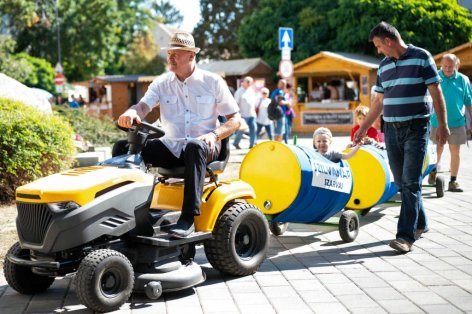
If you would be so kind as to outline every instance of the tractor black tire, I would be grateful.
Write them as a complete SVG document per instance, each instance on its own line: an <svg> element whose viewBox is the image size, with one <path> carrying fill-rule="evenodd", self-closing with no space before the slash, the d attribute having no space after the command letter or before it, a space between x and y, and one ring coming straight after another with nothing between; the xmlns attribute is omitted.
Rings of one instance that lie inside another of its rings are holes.
<svg viewBox="0 0 472 314"><path fill-rule="evenodd" d="M358 215L352 209L343 211L339 220L339 232L341 237L344 242L353 242L356 238L359 232L359 228L360 224Z"/></svg>
<svg viewBox="0 0 472 314"><path fill-rule="evenodd" d="M214 268L226 274L237 276L243 276L252 274L256 272L266 257L266 253L269 242L269 230L267 221L261 211L253 205L242 202L233 202L226 205L222 210L213 230L213 239L206 240L204 244L204 249L207 259Z"/></svg>
<svg viewBox="0 0 472 314"><path fill-rule="evenodd" d="M288 227L288 224L290 223L272 222L273 221L269 222L269 228L271 232L274 236L279 236L284 234Z"/></svg>
<svg viewBox="0 0 472 314"><path fill-rule="evenodd" d="M107 312L117 310L127 301L131 294L134 284L134 273L133 268L129 260L122 254L114 250L106 249L99 249L91 252L83 259L78 268L75 280L76 293L80 301L91 310L98 312Z"/></svg>
<svg viewBox="0 0 472 314"><path fill-rule="evenodd" d="M445 186L445 179L443 175L437 175L436 178L435 184L436 190L436 194L438 198L442 198L444 196Z"/></svg>
<svg viewBox="0 0 472 314"><path fill-rule="evenodd" d="M3 269L5 278L7 282L13 289L22 294L35 294L44 292L51 286L55 279L54 277L43 276L33 273L31 267L21 266L15 264L11 262L6 257ZM16 257L20 257L28 260L30 256L30 251L26 249L22 249L18 241L10 247L7 254L10 254Z"/></svg>

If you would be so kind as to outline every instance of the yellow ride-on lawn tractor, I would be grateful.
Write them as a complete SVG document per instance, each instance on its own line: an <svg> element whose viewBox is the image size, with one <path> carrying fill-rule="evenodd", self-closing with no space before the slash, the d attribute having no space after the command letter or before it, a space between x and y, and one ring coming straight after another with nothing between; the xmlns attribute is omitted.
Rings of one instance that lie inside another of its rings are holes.
<svg viewBox="0 0 472 314"><path fill-rule="evenodd" d="M46 291L57 277L73 274L76 293L83 304L94 311L103 312L116 310L127 301L133 291L145 293L148 298L157 299L164 292L180 290L195 286L205 280L205 275L200 266L193 262L196 244L203 244L207 259L215 269L231 275L242 276L256 272L265 258L269 236L267 220L259 209L245 200L256 197L253 188L241 180L218 181L218 176L224 169L229 157L228 139L224 140L219 158L207 165L207 177L202 198L201 215L195 218L195 233L184 239L172 239L165 230L176 222L180 214L183 196L182 169L159 169L160 176L153 175L143 161L140 153L147 140L165 135L163 130L144 122L128 130L129 153L109 159L95 166L73 169L43 178L18 188L16 194L18 216L16 221L19 241L12 246L7 254L4 265L4 274L9 285L21 294L34 294Z"/></svg>

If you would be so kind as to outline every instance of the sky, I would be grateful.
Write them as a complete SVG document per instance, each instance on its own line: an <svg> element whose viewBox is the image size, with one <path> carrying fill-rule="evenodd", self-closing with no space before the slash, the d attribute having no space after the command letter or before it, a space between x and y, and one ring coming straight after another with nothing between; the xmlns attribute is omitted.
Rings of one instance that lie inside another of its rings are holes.
<svg viewBox="0 0 472 314"><path fill-rule="evenodd" d="M184 18L183 22L180 28L185 31L192 32L194 28L200 19L200 11L199 0L168 0L176 9L180 11L180 13Z"/></svg>

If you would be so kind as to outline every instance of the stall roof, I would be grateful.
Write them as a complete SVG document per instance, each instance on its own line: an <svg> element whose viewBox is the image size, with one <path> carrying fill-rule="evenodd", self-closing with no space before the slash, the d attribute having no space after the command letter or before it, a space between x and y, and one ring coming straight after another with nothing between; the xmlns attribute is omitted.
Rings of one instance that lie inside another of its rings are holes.
<svg viewBox="0 0 472 314"><path fill-rule="evenodd" d="M446 51L445 51L434 56L434 60L437 62L440 62L442 58L442 56L448 53L456 54L456 55L460 52L472 51L472 42L468 42L463 44Z"/></svg>
<svg viewBox="0 0 472 314"><path fill-rule="evenodd" d="M117 83L138 82L151 82L158 76L140 75L107 75L103 76L98 76L94 79L104 81L108 83Z"/></svg>
<svg viewBox="0 0 472 314"><path fill-rule="evenodd" d="M325 57L333 58L348 62L354 63L367 68L372 69L378 69L381 60L370 56L362 55L353 53L337 52L321 51L321 52L299 62L294 65L295 70L320 58Z"/></svg>
<svg viewBox="0 0 472 314"><path fill-rule="evenodd" d="M260 64L264 65L270 69L270 66L266 63L260 58L251 58L247 59L241 59L218 61L212 61L205 63L198 64L198 68L208 71L219 74L223 76L239 76L244 75L248 73L255 68Z"/></svg>

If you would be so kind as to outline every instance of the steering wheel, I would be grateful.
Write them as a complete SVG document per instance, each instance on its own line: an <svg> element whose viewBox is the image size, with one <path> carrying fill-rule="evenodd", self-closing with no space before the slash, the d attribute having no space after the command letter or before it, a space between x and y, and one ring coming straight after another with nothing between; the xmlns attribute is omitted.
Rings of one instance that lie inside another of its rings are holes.
<svg viewBox="0 0 472 314"><path fill-rule="evenodd" d="M165 135L165 131L161 128L147 122L143 121L139 124L134 121L133 122L133 127L135 128L126 128L119 125L117 121L116 120L115 124L118 128L126 132L134 132L136 133L143 129L144 132L149 134L148 139L160 138L161 137Z"/></svg>

